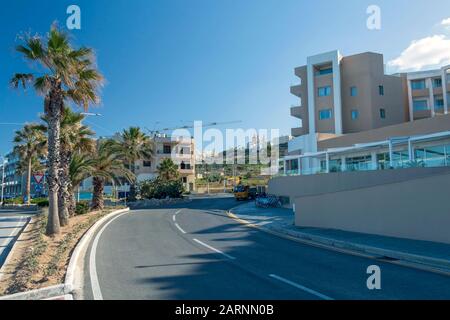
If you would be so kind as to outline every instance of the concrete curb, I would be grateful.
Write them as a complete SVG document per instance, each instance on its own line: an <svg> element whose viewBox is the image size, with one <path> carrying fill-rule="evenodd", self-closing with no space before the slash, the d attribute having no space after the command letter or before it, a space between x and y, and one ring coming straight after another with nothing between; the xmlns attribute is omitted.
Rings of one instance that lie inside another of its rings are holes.
<svg viewBox="0 0 450 320"><path fill-rule="evenodd" d="M43 288L25 292L18 293L11 295L4 296L0 297L0 300L40 300L47 299L51 297L62 296L65 294L64 291L65 284L59 284L61 285L50 286L52 287Z"/></svg>
<svg viewBox="0 0 450 320"><path fill-rule="evenodd" d="M450 275L450 260L446 260L396 251L369 246L356 244L346 241L332 239L304 233L298 231L286 230L282 228L260 226L245 220L232 212L235 208L228 211L228 216L241 223L254 228L279 236L295 240L295 239L307 241L326 246L330 248L336 248L378 257L383 258L389 258L423 266L421 269L425 269L428 271L436 272Z"/></svg>
<svg viewBox="0 0 450 320"><path fill-rule="evenodd" d="M107 221L122 213L131 211L130 208L118 210L107 215L95 223L83 236L76 246L74 250L70 259L65 278L64 285L64 294L70 294L76 299L78 295L82 295L82 272L79 263L80 258L82 258L82 254L87 248L90 242L98 229ZM77 285L77 279L79 283Z"/></svg>

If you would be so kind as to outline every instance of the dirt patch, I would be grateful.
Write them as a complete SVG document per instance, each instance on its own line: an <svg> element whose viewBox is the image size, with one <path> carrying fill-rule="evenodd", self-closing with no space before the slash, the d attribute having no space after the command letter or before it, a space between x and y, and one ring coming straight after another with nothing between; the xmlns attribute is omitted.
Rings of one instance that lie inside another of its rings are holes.
<svg viewBox="0 0 450 320"><path fill-rule="evenodd" d="M83 215L72 217L69 225L61 228L61 233L54 237L46 237L45 232L46 222L47 218L45 214L33 217L31 221L26 228L17 241L9 261L4 268L4 274L0 282L0 295L12 294L25 291L42 288L63 283L70 257L73 250L78 242L87 230L97 221L109 213L120 208L106 209L100 212L93 212Z"/></svg>

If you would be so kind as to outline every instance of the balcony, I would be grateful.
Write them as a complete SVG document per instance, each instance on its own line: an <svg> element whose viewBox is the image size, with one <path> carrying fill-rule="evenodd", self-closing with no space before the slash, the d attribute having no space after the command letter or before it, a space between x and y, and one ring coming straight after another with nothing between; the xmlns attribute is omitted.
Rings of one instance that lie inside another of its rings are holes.
<svg viewBox="0 0 450 320"><path fill-rule="evenodd" d="M295 117L299 119L304 119L305 115L304 107L298 106L293 106L295 107L291 107L291 116Z"/></svg>
<svg viewBox="0 0 450 320"><path fill-rule="evenodd" d="M292 128L291 131L292 136L297 137L307 134L308 134L307 129L305 127L301 127L299 128Z"/></svg>
<svg viewBox="0 0 450 320"><path fill-rule="evenodd" d="M299 85L293 85L295 86L291 86L290 90L291 94L292 94L300 98L301 98L301 87L303 86Z"/></svg>

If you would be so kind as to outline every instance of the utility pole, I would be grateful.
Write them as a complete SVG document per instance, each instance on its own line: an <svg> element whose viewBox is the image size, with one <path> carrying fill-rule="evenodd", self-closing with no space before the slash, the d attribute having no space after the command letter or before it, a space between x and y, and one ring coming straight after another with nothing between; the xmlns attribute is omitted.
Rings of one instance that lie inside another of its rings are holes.
<svg viewBox="0 0 450 320"><path fill-rule="evenodd" d="M6 161L3 156L0 156L0 157L2 160L2 172L1 189L1 199L0 204L3 205L4 199L4 185L5 173L5 169Z"/></svg>

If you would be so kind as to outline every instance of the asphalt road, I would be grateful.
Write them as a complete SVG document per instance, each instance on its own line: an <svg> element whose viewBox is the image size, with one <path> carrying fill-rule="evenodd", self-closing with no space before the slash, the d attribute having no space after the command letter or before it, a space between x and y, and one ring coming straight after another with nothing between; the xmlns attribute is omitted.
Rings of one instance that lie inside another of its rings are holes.
<svg viewBox="0 0 450 320"><path fill-rule="evenodd" d="M274 236L242 225L226 216L225 210L237 205L234 199L214 199L210 200L197 200L183 208L158 209L134 211L120 216L105 226L87 252L85 275L85 299L101 298L106 299L227 299L239 300L258 299L269 300L288 299L450 299L450 277L401 266L382 261L351 255L307 245ZM367 285L367 268L372 265L381 267L381 290L368 290Z"/></svg>
<svg viewBox="0 0 450 320"><path fill-rule="evenodd" d="M16 240L17 236L22 228L24 227L27 221L30 216L30 212L24 212L13 210L6 210L0 209L0 267L3 265L12 246Z"/></svg>

